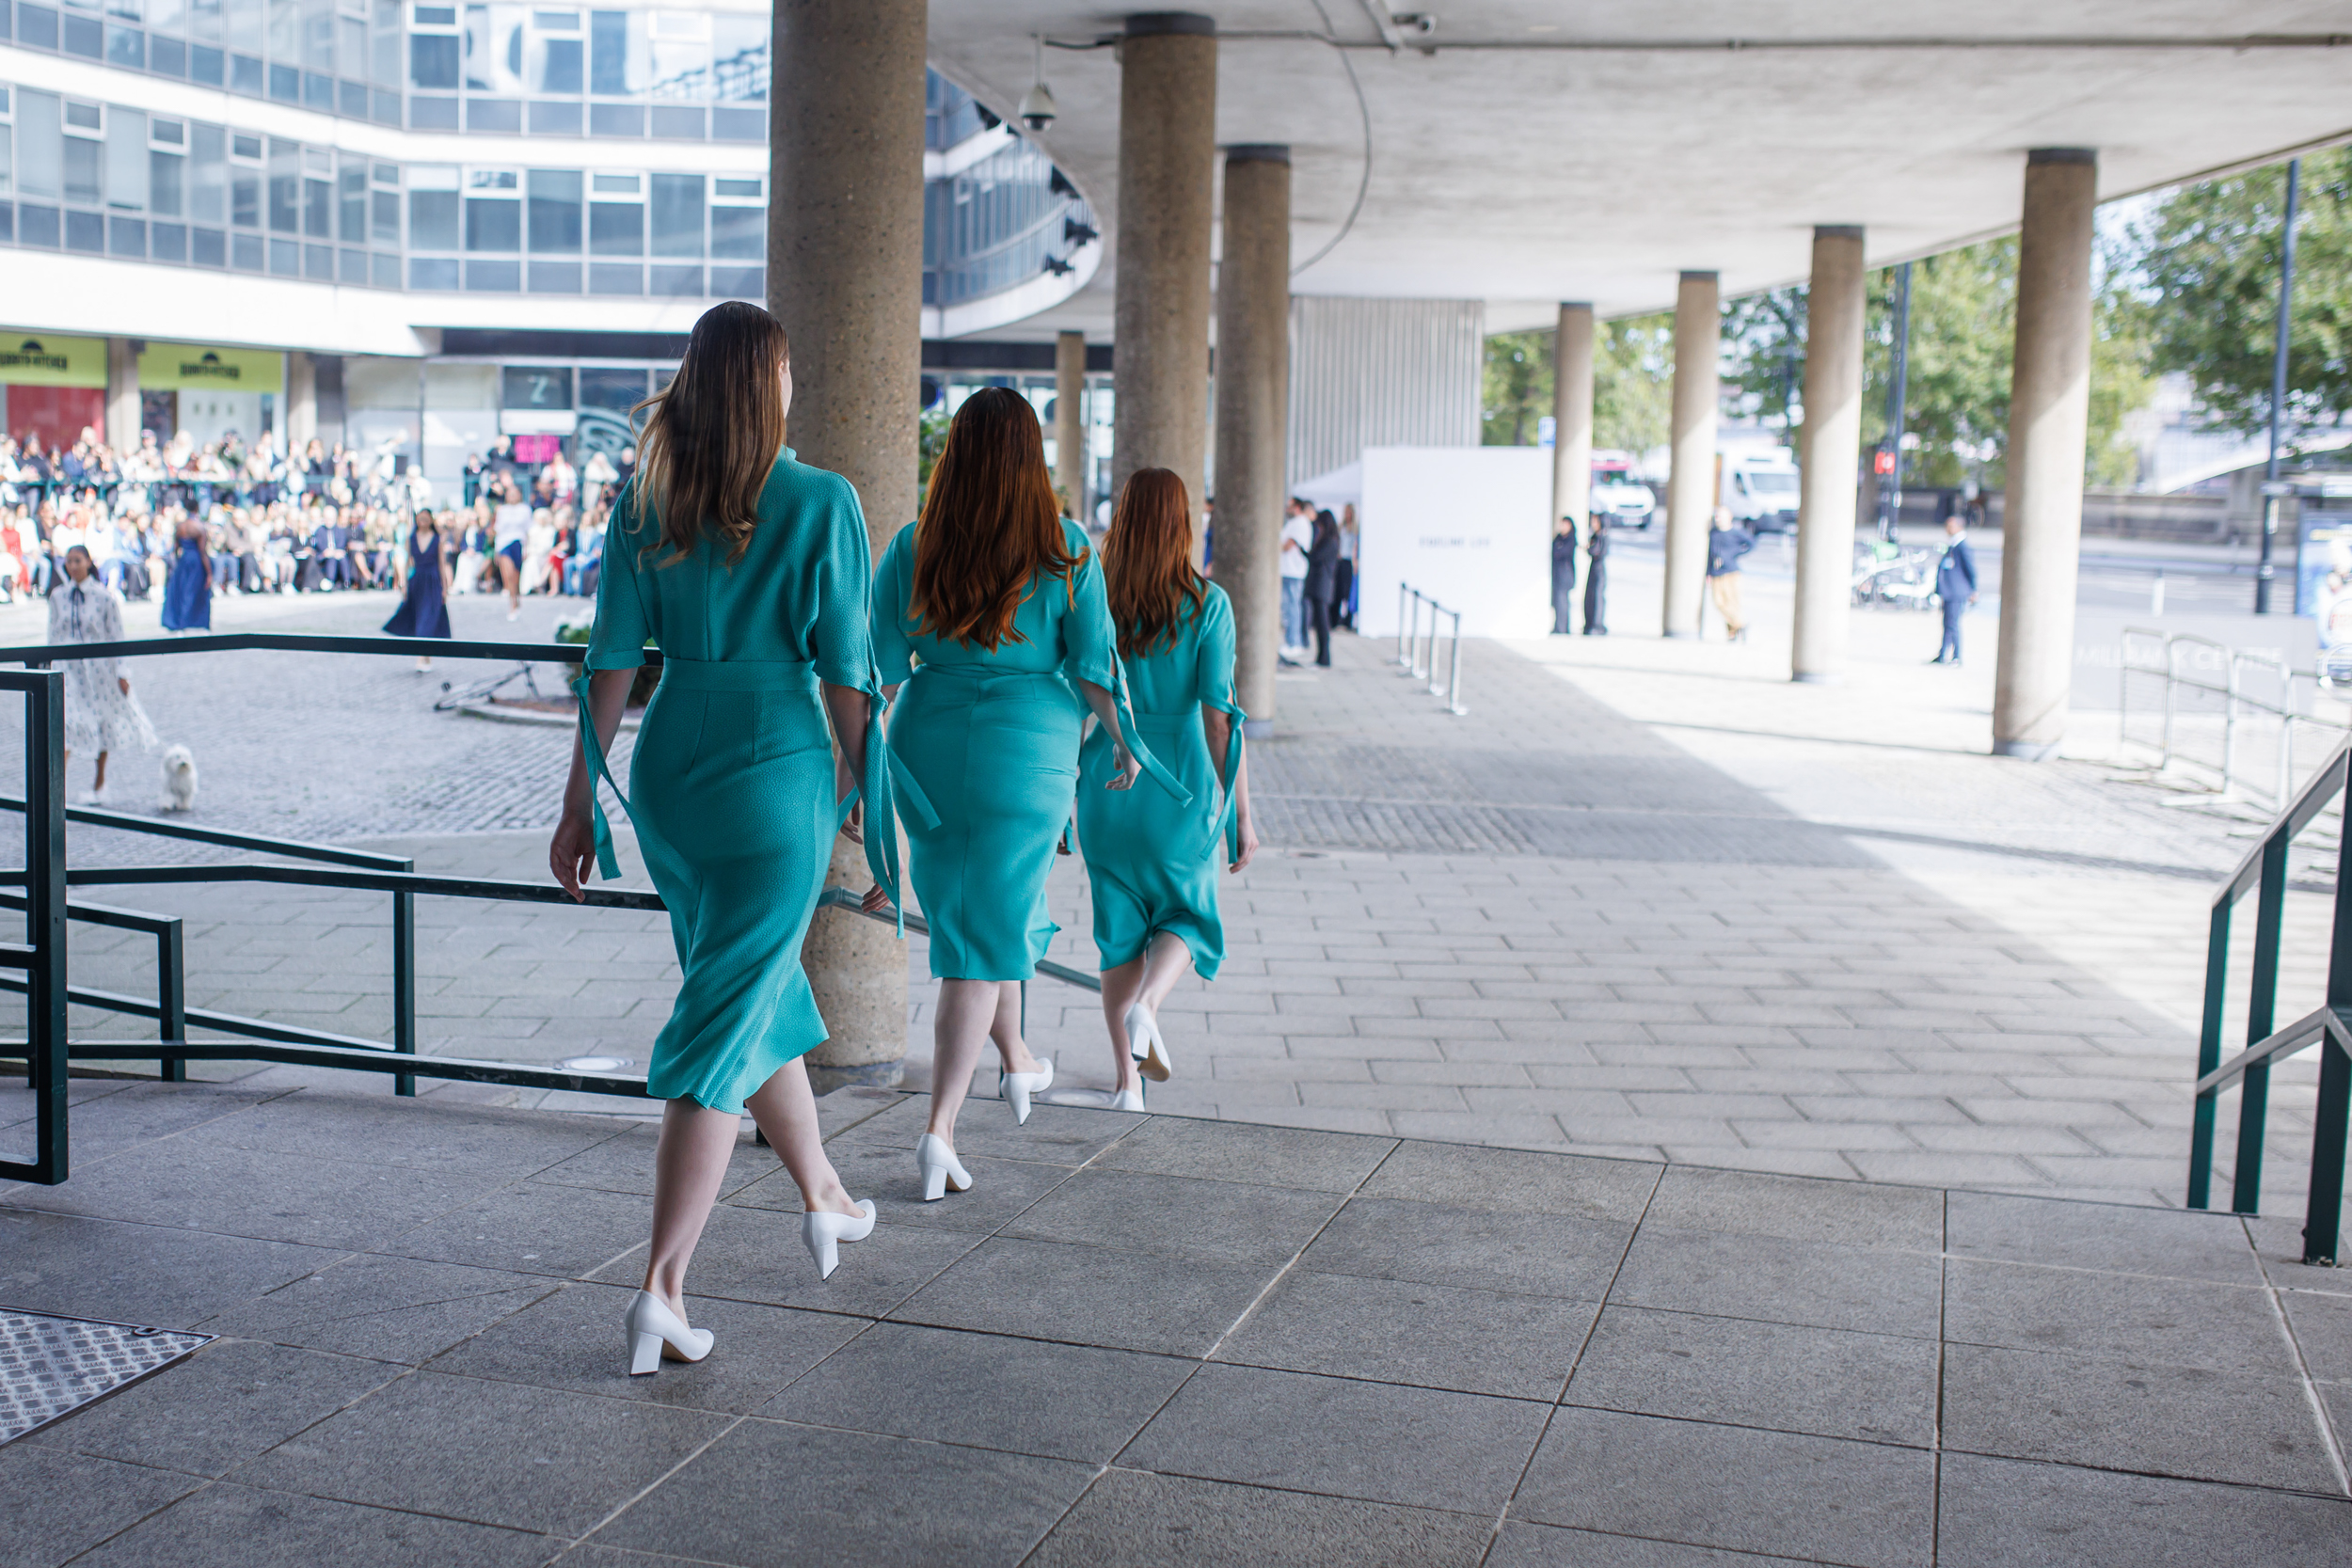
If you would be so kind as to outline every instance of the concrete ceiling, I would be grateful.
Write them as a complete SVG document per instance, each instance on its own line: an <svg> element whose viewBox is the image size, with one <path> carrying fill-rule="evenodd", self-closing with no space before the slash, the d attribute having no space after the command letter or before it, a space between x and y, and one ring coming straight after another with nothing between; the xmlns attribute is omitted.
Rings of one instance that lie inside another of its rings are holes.
<svg viewBox="0 0 2352 1568"><path fill-rule="evenodd" d="M1872 264L1932 253L2015 225L2026 150L2050 145L2097 148L2102 198L2114 198L2352 136L2352 4L2266 0L1429 0L1437 29L1391 51L1376 20L1407 8L1374 0L1196 0L1219 26L1218 143L1287 142L1294 148L1294 259L1303 262L1340 232L1365 175L1366 126L1346 70L1352 65L1370 115L1370 178L1359 215L1335 248L1294 280L1299 293L1486 299L1491 330L1549 322L1553 301L1581 298L1611 316L1669 307L1679 270L1717 270L1727 295L1803 279L1814 224L1863 223ZM997 111L1009 114L1033 78L1031 34L1074 42L1115 36L1126 11L1035 0L930 0L930 61ZM1046 51L1045 69L1061 118L1036 139L1102 211L1117 246L1119 63L1105 49ZM1036 338L1068 326L1108 337L1114 266L1107 260L1093 285L1057 309L990 337Z"/></svg>

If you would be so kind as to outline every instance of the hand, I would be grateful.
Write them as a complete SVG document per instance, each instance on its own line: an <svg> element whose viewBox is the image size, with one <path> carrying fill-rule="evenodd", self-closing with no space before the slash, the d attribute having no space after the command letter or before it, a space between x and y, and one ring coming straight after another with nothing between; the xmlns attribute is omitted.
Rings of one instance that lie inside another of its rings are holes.
<svg viewBox="0 0 2352 1568"><path fill-rule="evenodd" d="M890 899L883 888L877 884L869 887L861 901L861 911L869 913L877 912L890 907Z"/></svg>
<svg viewBox="0 0 2352 1568"><path fill-rule="evenodd" d="M131 688L127 677L119 677L118 684L122 694L128 697Z"/></svg>
<svg viewBox="0 0 2352 1568"><path fill-rule="evenodd" d="M1239 853L1229 864L1229 873L1238 873L1250 863L1259 846L1259 840L1250 818L1247 814L1238 816L1236 834Z"/></svg>
<svg viewBox="0 0 2352 1568"><path fill-rule="evenodd" d="M1117 776L1105 782L1104 788L1117 791L1132 788L1141 771L1141 764L1123 744L1116 747L1115 761Z"/></svg>
<svg viewBox="0 0 2352 1568"><path fill-rule="evenodd" d="M596 858L593 820L587 813L566 813L559 822L550 841L549 853L550 869L556 880L578 902L584 902L583 883L589 879Z"/></svg>
<svg viewBox="0 0 2352 1568"><path fill-rule="evenodd" d="M850 808L839 831L841 835L852 844L863 845L863 802L860 801Z"/></svg>

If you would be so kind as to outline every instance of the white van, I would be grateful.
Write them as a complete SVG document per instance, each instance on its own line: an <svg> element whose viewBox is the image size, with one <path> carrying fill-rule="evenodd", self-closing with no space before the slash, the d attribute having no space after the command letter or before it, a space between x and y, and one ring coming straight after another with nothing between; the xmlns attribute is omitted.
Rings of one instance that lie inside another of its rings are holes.
<svg viewBox="0 0 2352 1568"><path fill-rule="evenodd" d="M1590 515L1607 516L1611 527L1648 528L1657 506L1654 492L1633 477L1631 453L1605 450L1593 454L1588 503Z"/></svg>
<svg viewBox="0 0 2352 1568"><path fill-rule="evenodd" d="M1719 504L1729 510L1735 521L1759 531L1793 531L1797 525L1800 488L1799 470L1789 449L1779 448L1724 454L1719 458Z"/></svg>

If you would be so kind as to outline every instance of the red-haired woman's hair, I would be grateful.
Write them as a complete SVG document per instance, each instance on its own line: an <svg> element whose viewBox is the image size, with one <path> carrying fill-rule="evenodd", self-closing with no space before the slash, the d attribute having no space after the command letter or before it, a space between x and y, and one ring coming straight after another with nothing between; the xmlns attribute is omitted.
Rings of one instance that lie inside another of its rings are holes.
<svg viewBox="0 0 2352 1568"><path fill-rule="evenodd" d="M1188 494L1181 477L1167 468L1152 467L1134 472L1121 492L1102 549L1108 602L1123 657L1143 657L1173 642L1184 620L1199 613L1206 599L1201 581L1191 562L1192 521Z"/></svg>
<svg viewBox="0 0 2352 1568"><path fill-rule="evenodd" d="M1013 623L1034 578L1061 578L1073 594L1075 576L1088 552L1071 552L1043 452L1041 425L1028 402L1010 388L989 388L965 399L951 422L915 531L910 613L919 629L933 637L994 650L1006 641L1024 641Z"/></svg>

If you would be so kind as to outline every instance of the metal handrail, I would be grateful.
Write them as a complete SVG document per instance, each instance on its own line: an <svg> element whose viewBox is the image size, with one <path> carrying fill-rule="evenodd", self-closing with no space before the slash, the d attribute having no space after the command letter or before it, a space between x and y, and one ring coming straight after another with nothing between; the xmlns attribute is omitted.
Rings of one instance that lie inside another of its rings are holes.
<svg viewBox="0 0 2352 1568"><path fill-rule="evenodd" d="M2352 1121L2352 833L2340 833L2326 995L2323 1006L2281 1029L2275 1026L2290 845L2352 783L2352 737L2337 745L2311 781L2275 818L2259 844L2217 889L2212 905L2194 1105L2186 1205L2210 1208L2217 1094L2233 1083L2241 1086L2232 1209L2239 1213L2258 1213L2270 1069L2275 1061L2315 1044L2322 1052L2304 1230L2304 1262L2332 1264L2339 1254L2346 1164L2347 1123ZM2234 907L2250 891L2258 895L2248 1006L2247 1047L2225 1062L2221 1057L2231 927Z"/></svg>
<svg viewBox="0 0 2352 1568"><path fill-rule="evenodd" d="M1460 702L1462 612L1440 606L1438 600L1401 581L1397 665L1404 676L1429 681L1428 693L1444 698L1446 710L1455 716L1466 716L1469 710ZM1450 673L1442 686L1436 680L1438 624L1439 616L1452 617ZM1423 606L1428 610L1427 658L1422 656L1420 627Z"/></svg>
<svg viewBox="0 0 2352 1568"><path fill-rule="evenodd" d="M2186 754L2177 741L2180 693L2185 689L2221 699L2223 722L2217 800L2228 800L2249 796L2280 807L2293 788L2294 736L2297 723L2341 732L2345 727L2302 709L2296 699L2297 682L2309 679L2315 694L2320 685L2317 676L2298 673L2279 655L2245 650L2205 636L2136 626L2122 630L2119 724L2122 740L2135 745L2130 735L2132 675L2160 676L2164 682L2160 739L2154 744L2159 773L2181 764L2213 769L2214 764ZM2266 791L2243 775L2239 767L2239 731L2243 718L2266 714L2280 721L2274 785ZM2208 649L2222 671L2219 680L2201 679L2196 669L2183 670L2184 649ZM2255 669L2277 682L2280 698L2275 703L2248 692L2240 675ZM2160 650L2155 662L2134 662L2134 640L2155 642Z"/></svg>

